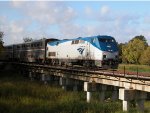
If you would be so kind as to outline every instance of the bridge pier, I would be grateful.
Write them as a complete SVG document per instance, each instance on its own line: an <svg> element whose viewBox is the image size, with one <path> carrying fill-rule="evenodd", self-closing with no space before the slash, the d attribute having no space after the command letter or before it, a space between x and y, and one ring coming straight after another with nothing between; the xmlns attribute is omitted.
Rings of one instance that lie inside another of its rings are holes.
<svg viewBox="0 0 150 113"><path fill-rule="evenodd" d="M90 103L92 96L92 92L96 91L96 83L88 82L84 82L84 91L88 92L86 94L88 104L89 103Z"/></svg>
<svg viewBox="0 0 150 113"><path fill-rule="evenodd" d="M136 105L140 112L143 112L144 110L144 102L146 98L146 92L133 90L134 89L128 89L123 88L119 89L119 99L123 101L122 105L123 103L123 111L128 111L130 108L131 101L136 101Z"/></svg>
<svg viewBox="0 0 150 113"><path fill-rule="evenodd" d="M147 96L147 93L142 91L136 91L136 97L135 95L136 100L136 104L138 109L140 112L144 112L144 103Z"/></svg>
<svg viewBox="0 0 150 113"><path fill-rule="evenodd" d="M67 90L69 90L73 91L75 84L75 80L74 79L66 78L66 86Z"/></svg>
<svg viewBox="0 0 150 113"><path fill-rule="evenodd" d="M29 77L32 82L34 79L32 74L33 74L30 70L29 73Z"/></svg>
<svg viewBox="0 0 150 113"><path fill-rule="evenodd" d="M53 82L54 78L54 76L50 76L52 75L42 73L41 76L41 81L45 82L43 83L46 84L48 83L51 82L49 83Z"/></svg>
<svg viewBox="0 0 150 113"><path fill-rule="evenodd" d="M86 99L87 97L87 102L90 103L91 99L92 93L87 91L87 95Z"/></svg>
<svg viewBox="0 0 150 113"><path fill-rule="evenodd" d="M53 84L54 82L54 76L52 75L48 75L48 80L50 84Z"/></svg>
<svg viewBox="0 0 150 113"><path fill-rule="evenodd" d="M91 83L87 82L84 82L84 91L86 91L86 98L88 103L90 103L91 99L91 94L92 96L91 91Z"/></svg>
<svg viewBox="0 0 150 113"><path fill-rule="evenodd" d="M127 101L123 100L122 102L123 106L122 104L123 108L123 111L128 111L130 107L129 103L130 105L130 101L129 100Z"/></svg>
<svg viewBox="0 0 150 113"><path fill-rule="evenodd" d="M80 81L78 80L73 80L73 91L79 91L81 89L79 89L81 85L80 86Z"/></svg>
<svg viewBox="0 0 150 113"><path fill-rule="evenodd" d="M118 88L115 86L113 86L112 98L111 96L112 100L113 101L114 101L118 99Z"/></svg>
<svg viewBox="0 0 150 113"><path fill-rule="evenodd" d="M52 82L57 86L61 85L60 84L60 77L58 76L50 75L53 77L50 79L54 80Z"/></svg>
<svg viewBox="0 0 150 113"><path fill-rule="evenodd" d="M66 90L67 89L66 86L66 78L62 77L60 77L59 82L59 83L62 87L62 89Z"/></svg>
<svg viewBox="0 0 150 113"><path fill-rule="evenodd" d="M24 76L22 77L29 78L30 76L30 75L28 71L21 69L20 68L21 74L22 75Z"/></svg>
<svg viewBox="0 0 150 113"><path fill-rule="evenodd" d="M100 90L99 88L100 92L99 96L100 102L103 102L105 99L105 93L107 89L107 85L100 84L100 88L99 86Z"/></svg>
<svg viewBox="0 0 150 113"><path fill-rule="evenodd" d="M63 87L61 88L65 90L69 90L73 89L73 82L75 82L71 79L63 77L60 77L59 82L59 84Z"/></svg>
<svg viewBox="0 0 150 113"><path fill-rule="evenodd" d="M78 91L78 84L79 84L77 80L72 81L74 82L73 91Z"/></svg>
<svg viewBox="0 0 150 113"><path fill-rule="evenodd" d="M122 100L123 107L123 111L128 111L130 106L130 101L134 99L134 95L135 91L133 89L129 89L121 88L119 90L119 99Z"/></svg>
<svg viewBox="0 0 150 113"><path fill-rule="evenodd" d="M41 79L44 83L45 84L47 84L48 79L47 75L46 75L43 73L42 72Z"/></svg>
<svg viewBox="0 0 150 113"><path fill-rule="evenodd" d="M79 80L71 79L64 77L60 77L59 81L59 85L62 86L62 89L67 90L77 91L81 89L80 87L82 86L80 81Z"/></svg>

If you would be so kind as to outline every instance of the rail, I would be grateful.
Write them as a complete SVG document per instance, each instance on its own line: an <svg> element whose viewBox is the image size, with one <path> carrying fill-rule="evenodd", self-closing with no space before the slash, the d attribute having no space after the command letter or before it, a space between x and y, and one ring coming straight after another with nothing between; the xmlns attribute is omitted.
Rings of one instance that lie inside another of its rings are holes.
<svg viewBox="0 0 150 113"><path fill-rule="evenodd" d="M40 68L44 68L51 69L60 70L74 72L82 73L86 73L88 76L88 74L90 75L94 74L95 75L103 75L116 77L120 77L124 78L131 79L143 80L150 81L150 77L141 76L137 75L122 73L114 73L117 71L113 70L103 70L101 69L97 70L99 69L89 68L78 67L74 68L76 67L71 67L70 65L70 67L54 66L41 64L27 63L26 63L11 62L9 63L20 65L33 67Z"/></svg>

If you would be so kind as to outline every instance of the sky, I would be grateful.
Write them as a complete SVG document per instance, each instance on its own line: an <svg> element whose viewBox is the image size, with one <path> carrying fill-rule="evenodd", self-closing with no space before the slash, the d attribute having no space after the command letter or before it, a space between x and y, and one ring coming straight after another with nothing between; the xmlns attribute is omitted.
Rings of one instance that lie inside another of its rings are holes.
<svg viewBox="0 0 150 113"><path fill-rule="evenodd" d="M0 1L0 31L4 31L4 38L3 36L4 45L19 43L23 43L23 38L29 37L36 40L43 38L71 39L73 38L93 36L102 35L106 35L114 37L118 43L123 43L127 42L136 36L143 35L147 40L150 46L150 1Z"/></svg>

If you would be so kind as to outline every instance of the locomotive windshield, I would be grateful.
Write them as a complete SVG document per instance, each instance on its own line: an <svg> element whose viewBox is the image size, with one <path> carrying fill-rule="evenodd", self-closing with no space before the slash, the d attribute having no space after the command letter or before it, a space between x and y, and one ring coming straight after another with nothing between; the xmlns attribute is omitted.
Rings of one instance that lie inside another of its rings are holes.
<svg viewBox="0 0 150 113"><path fill-rule="evenodd" d="M115 40L113 39L108 39L102 38L98 38L99 42L115 42Z"/></svg>
<svg viewBox="0 0 150 113"><path fill-rule="evenodd" d="M114 38L110 37L100 37L102 38L98 38L99 43L101 50L111 52L119 51L118 50L117 44Z"/></svg>

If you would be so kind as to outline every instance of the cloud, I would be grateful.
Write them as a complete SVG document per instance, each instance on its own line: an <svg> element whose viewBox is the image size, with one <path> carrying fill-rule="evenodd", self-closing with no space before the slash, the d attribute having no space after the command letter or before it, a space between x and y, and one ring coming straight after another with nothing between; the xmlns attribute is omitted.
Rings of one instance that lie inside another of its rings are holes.
<svg viewBox="0 0 150 113"><path fill-rule="evenodd" d="M17 8L21 8L24 4L24 1L18 1L12 0L11 5L12 5Z"/></svg>
<svg viewBox="0 0 150 113"><path fill-rule="evenodd" d="M87 6L86 6L84 10L85 10L85 14L89 16L91 16L93 13L93 9L91 7Z"/></svg>
<svg viewBox="0 0 150 113"><path fill-rule="evenodd" d="M102 5L99 9L99 10L93 8L89 6L85 7L85 11L84 9L86 19L92 19L96 21L101 21L105 22L106 21L110 21L114 20L114 15L111 10L110 7L109 7L105 5L103 7Z"/></svg>
<svg viewBox="0 0 150 113"><path fill-rule="evenodd" d="M4 36L3 40L5 45L20 43L24 42L23 41L23 38L26 37L30 37L36 39L38 39L43 37L47 34L45 32L45 35L43 31L42 33L40 28L36 28L36 30L34 31L29 31L27 30L29 27L31 23L31 21L23 20L10 21L7 17L1 16L0 15L1 20L0 18L0 31L3 31L4 32Z"/></svg>
<svg viewBox="0 0 150 113"><path fill-rule="evenodd" d="M53 29L53 26L61 26L63 23L65 26L66 27L68 23L72 22L76 17L76 13L74 9L72 7L68 6L63 2L41 2L43 1L35 2L25 2L13 1L10 3L12 8L16 8L15 9L19 15L20 13L23 17L20 19L15 20L11 20L11 21L6 17L2 20L1 18L0 23L3 23L3 25L1 25L1 30L5 32L4 40L5 44L19 43L22 42L23 37L30 37L38 39L42 37L52 37L57 38L55 37L60 35L49 32L48 34L47 30L48 32L50 28ZM34 29L31 28L33 23L36 23Z"/></svg>
<svg viewBox="0 0 150 113"><path fill-rule="evenodd" d="M107 6L102 6L100 10L100 14L103 15L107 15L110 11L109 7Z"/></svg>
<svg viewBox="0 0 150 113"><path fill-rule="evenodd" d="M85 8L85 14L87 18L87 19L97 22L96 26L92 25L89 27L93 28L90 30L94 33L91 34L101 34L114 36L118 42L123 42L128 41L135 36L143 34L145 34L143 30L141 30L141 18L142 16L136 13L132 12L124 12L113 10L112 11L111 7L104 5L99 8L99 11L94 9L95 8L89 7L89 6ZM88 27L86 27L85 26L86 32Z"/></svg>
<svg viewBox="0 0 150 113"><path fill-rule="evenodd" d="M12 5L16 8L19 8L24 14L24 15L30 19L32 19L32 21L38 21L42 23L43 24L57 24L62 23L73 20L75 18L76 14L75 10L72 7L68 6L63 2L59 2L53 1L54 2L50 1L52 2L44 1L46 2L40 1L36 2L32 1L33 2L24 2L20 4L19 4L15 5L14 6L14 1ZM15 3L16 4L16 2L19 2L17 1L15 1Z"/></svg>
<svg viewBox="0 0 150 113"><path fill-rule="evenodd" d="M24 31L23 27L22 26L18 26L20 25L16 22L12 22L14 21L10 22L7 20L9 19L4 19L6 20L0 21L1 25L1 26L0 30L4 32L4 37L3 41L4 41L6 45L9 44L20 42L21 42L22 39L21 38Z"/></svg>

